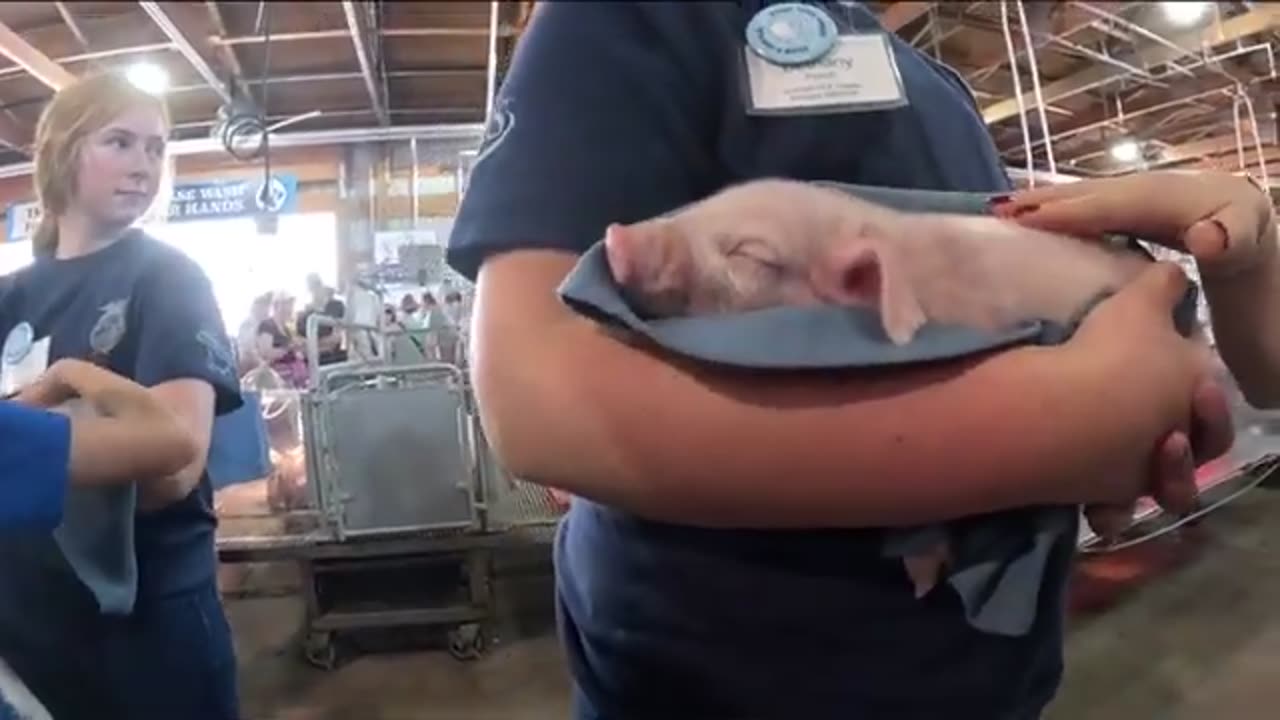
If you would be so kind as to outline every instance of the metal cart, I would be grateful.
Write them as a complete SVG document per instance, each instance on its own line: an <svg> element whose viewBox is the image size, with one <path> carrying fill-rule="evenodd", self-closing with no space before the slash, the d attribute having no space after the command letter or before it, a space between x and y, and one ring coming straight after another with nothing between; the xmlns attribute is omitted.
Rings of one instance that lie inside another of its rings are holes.
<svg viewBox="0 0 1280 720"><path fill-rule="evenodd" d="M310 339L324 323L344 332L362 332L374 337L378 355L322 368L314 340L308 349L311 371L308 390L297 395L297 410L303 438L308 507L290 510L288 526L310 530L253 536L223 534L218 547L223 562L289 560L299 563L306 614L303 647L308 661L326 668L339 662L338 635L352 630L404 626L443 626L449 628L449 650L459 659L477 658L485 649L493 605L491 582L493 554L509 547L548 544L561 511L545 489L513 479L501 469L484 439L462 363L429 362L417 349L442 346L422 331L391 330L312 317L308 330Z"/></svg>

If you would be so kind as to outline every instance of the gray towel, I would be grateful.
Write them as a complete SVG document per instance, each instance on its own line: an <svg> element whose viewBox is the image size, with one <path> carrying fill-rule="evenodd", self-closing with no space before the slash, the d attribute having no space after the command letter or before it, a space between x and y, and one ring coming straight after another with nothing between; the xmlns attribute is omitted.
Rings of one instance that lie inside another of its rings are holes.
<svg viewBox="0 0 1280 720"><path fill-rule="evenodd" d="M132 612L137 593L138 573L135 544L136 484L69 488L64 503L63 519L53 535L59 549L77 578L90 590L103 614L122 615ZM207 468L212 484L216 488L261 478L270 471L266 432L260 413L261 403L258 393L246 392L244 405L232 412L216 417L213 424ZM72 412L93 412L76 400L63 409Z"/></svg>
<svg viewBox="0 0 1280 720"><path fill-rule="evenodd" d="M1055 345L1069 338L1075 327L1037 320L998 335L957 326L926 325L907 346L896 346L885 337L877 313L872 309L841 307L783 307L722 316L643 320L628 307L610 274L602 243L597 243L582 256L559 290L561 299L576 311L599 322L631 330L678 354L709 362L752 369L809 369L889 366L957 359L976 353L1023 344ZM885 531L885 556L901 558L946 540L952 553L944 578L961 599L970 625L986 633L1010 636L1025 636L1034 622L1039 590L1054 541L1074 531L1078 507L1030 509L1018 515L1016 523L968 520L915 529ZM821 183L844 190L867 200L904 211L987 214L989 196L982 194L907 190ZM1186 335L1194 325L1198 290L1193 286L1176 312L1177 327ZM1081 318L1094 303L1079 313Z"/></svg>
<svg viewBox="0 0 1280 720"><path fill-rule="evenodd" d="M73 486L68 489L64 502L62 521L53 533L54 539L71 569L94 596L101 611L106 614L126 614L132 611L136 597L138 572L134 541L136 498L136 485L130 482L126 485L89 487ZM73 399L55 409L66 414L91 414L95 411L82 399Z"/></svg>

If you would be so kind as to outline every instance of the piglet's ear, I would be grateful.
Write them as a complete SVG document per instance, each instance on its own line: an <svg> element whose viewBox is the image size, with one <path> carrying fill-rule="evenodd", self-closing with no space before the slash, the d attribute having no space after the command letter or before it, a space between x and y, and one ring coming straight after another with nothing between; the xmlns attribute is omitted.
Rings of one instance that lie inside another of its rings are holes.
<svg viewBox="0 0 1280 720"><path fill-rule="evenodd" d="M608 226L605 233L605 247L607 260L612 276L618 285L624 285L635 275L636 269L635 261L636 243L635 233L632 229L620 224L614 223Z"/></svg>
<svg viewBox="0 0 1280 720"><path fill-rule="evenodd" d="M875 308L880 316L886 335L897 345L906 345L926 322L926 317L910 281L893 255L877 244L860 239L837 244L814 269L812 283L820 298L829 303L843 305L868 306Z"/></svg>

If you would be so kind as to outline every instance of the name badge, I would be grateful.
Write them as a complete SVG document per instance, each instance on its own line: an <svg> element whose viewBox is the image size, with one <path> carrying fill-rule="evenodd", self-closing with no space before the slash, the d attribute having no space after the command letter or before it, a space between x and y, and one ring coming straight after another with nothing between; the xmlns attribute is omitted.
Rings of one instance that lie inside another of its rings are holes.
<svg viewBox="0 0 1280 720"><path fill-rule="evenodd" d="M50 344L50 337L34 340L34 331L31 325L24 322L14 327L4 341L2 353L0 353L0 396L7 397L16 393L37 379L47 370Z"/></svg>
<svg viewBox="0 0 1280 720"><path fill-rule="evenodd" d="M906 106L908 102L888 37L882 33L841 34L830 51L812 64L785 66L770 62L748 48L743 49L748 113L754 115L804 115L882 110Z"/></svg>

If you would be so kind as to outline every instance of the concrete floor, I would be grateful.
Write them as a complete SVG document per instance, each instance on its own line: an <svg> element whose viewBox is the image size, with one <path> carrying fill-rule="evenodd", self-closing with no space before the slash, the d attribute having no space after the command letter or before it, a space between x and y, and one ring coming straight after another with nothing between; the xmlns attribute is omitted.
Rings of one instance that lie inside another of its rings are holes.
<svg viewBox="0 0 1280 720"><path fill-rule="evenodd" d="M1280 490L1262 488L1221 510L1193 530L1108 561L1113 566L1162 566L1155 574L1110 600L1106 609L1075 617L1070 634L1066 683L1045 720L1127 720L1158 717L1164 720L1249 720L1275 717L1280 697L1280 555ZM438 651L363 656L329 674L304 665L289 644L301 611L295 599L231 600L228 607L240 646L245 720L459 720L548 720L568 717L567 678L544 606L542 621L504 634L504 641L479 662L461 663ZM544 584L526 589L526 594L544 597L550 588Z"/></svg>

